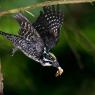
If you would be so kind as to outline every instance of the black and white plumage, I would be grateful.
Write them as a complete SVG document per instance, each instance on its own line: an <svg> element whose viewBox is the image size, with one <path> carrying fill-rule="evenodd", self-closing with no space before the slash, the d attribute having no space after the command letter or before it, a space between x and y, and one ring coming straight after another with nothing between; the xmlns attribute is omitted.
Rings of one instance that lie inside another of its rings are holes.
<svg viewBox="0 0 95 95"><path fill-rule="evenodd" d="M60 66L55 56L51 53L50 54L50 49L54 47L58 41L60 33L60 28L63 22L63 13L59 11L59 6L55 7L56 6L47 6L43 7L44 12L41 11L39 16L36 21L32 24L27 18L20 13L15 16L15 18L18 22L20 26L19 34L18 36L16 35L10 34L0 31L0 34L4 36L6 37L4 38L6 38L12 42L15 48L13 49L13 53L18 49L20 49L25 55L34 60L38 62L43 66L52 66L57 68L58 70L56 74L56 76L61 75L63 73L63 69Z"/></svg>
<svg viewBox="0 0 95 95"><path fill-rule="evenodd" d="M55 46L58 41L60 33L60 29L63 23L63 14L59 9L59 5L55 6L47 6L43 7L44 12L42 12L41 10L40 15L37 19L33 24L33 25L39 33L41 36L44 42L47 49L48 50L49 50Z"/></svg>

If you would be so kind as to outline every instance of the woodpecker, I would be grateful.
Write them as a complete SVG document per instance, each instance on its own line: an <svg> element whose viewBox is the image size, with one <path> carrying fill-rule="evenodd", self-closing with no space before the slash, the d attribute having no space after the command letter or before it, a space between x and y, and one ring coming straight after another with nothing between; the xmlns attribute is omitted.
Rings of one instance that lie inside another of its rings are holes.
<svg viewBox="0 0 95 95"><path fill-rule="evenodd" d="M0 31L0 34L4 36L4 37L12 42L14 46L13 51L13 55L18 49L20 50L28 57L34 60L39 63L43 66L52 66L57 68L56 76L58 76L62 74L63 72L63 70L59 64L59 63L57 59L54 54L49 51L55 46L58 41L60 34L60 29L63 23L63 16L64 16L62 12L60 11L59 6L59 5L55 6L47 6L43 7L43 11L40 11L40 14L37 19L34 23L32 23L24 16L20 13L16 14L14 17L17 21L19 23L20 27L18 34L19 35L15 35L7 33Z"/></svg>

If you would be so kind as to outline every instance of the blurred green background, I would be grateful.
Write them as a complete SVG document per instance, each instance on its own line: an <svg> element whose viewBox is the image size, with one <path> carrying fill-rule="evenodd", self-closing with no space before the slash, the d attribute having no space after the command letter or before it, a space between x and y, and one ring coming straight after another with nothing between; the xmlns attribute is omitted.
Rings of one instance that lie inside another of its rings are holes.
<svg viewBox="0 0 95 95"><path fill-rule="evenodd" d="M61 30L61 33L59 42L54 49L50 50L56 55L60 64L64 70L64 74L56 79L55 75L56 69L52 67L43 67L39 64L25 56L24 54L19 51L17 51L13 57L11 56L13 45L12 47L12 43L0 36L0 57L2 66L2 70L4 78L4 95L95 95L95 4L88 3L86 4L75 4L61 5L61 9L63 10L64 14L64 23ZM33 4L41 2L46 0L0 0L0 12L10 9L27 6ZM17 34L19 29L19 27L18 23L14 20L12 16L16 15L14 14L10 14L0 17L0 30L8 33ZM42 8L37 8L29 11L35 15L35 17L33 17L26 13L24 13L29 19L32 22L34 22L39 14L40 10L42 10Z"/></svg>

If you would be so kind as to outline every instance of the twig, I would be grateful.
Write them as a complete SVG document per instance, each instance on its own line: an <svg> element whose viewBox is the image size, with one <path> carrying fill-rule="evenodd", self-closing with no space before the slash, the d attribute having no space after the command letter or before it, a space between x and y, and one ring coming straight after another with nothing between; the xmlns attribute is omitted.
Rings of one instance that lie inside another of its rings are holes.
<svg viewBox="0 0 95 95"><path fill-rule="evenodd" d="M0 60L0 95L3 95L3 76L1 70L1 58Z"/></svg>
<svg viewBox="0 0 95 95"><path fill-rule="evenodd" d="M60 0L56 1L47 1L40 3L30 5L30 6L18 8L5 11L1 12L0 15L1 16L8 14L16 13L21 12L25 12L23 11L28 10L36 8L50 5L63 4L71 4L84 3L91 3L95 1L95 0Z"/></svg>

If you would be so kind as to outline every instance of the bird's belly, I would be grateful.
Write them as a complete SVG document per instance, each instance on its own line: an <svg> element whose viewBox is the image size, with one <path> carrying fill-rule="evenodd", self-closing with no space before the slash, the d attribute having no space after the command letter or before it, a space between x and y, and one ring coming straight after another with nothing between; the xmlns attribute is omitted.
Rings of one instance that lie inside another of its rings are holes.
<svg viewBox="0 0 95 95"><path fill-rule="evenodd" d="M40 49L41 47L35 44L31 45L33 46L29 45L23 45L23 47L20 43L20 45L15 46L17 45L14 46L19 49L21 51L28 57L32 59L37 62L40 62L41 63L40 57L42 53L42 51Z"/></svg>
<svg viewBox="0 0 95 95"><path fill-rule="evenodd" d="M40 58L41 54L42 56L43 50L43 45L40 43L36 41L34 41L30 42L23 39L18 40L20 41L15 41L14 46L20 50L28 57L38 62L39 62Z"/></svg>
<svg viewBox="0 0 95 95"><path fill-rule="evenodd" d="M26 56L32 59L37 62L41 62L39 61L41 60L34 55L29 54L26 52L22 50L21 50Z"/></svg>

